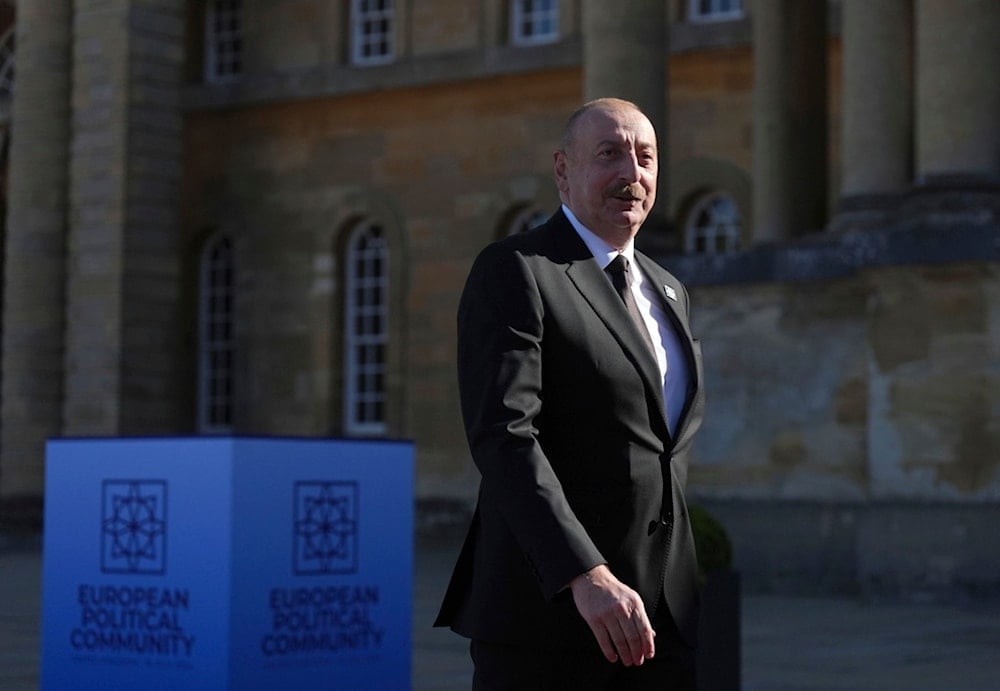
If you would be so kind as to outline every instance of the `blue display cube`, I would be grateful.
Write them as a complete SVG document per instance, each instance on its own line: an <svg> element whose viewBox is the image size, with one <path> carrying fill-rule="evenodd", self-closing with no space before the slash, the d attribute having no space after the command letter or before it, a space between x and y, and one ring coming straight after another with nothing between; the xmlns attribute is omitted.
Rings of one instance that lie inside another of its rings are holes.
<svg viewBox="0 0 1000 691"><path fill-rule="evenodd" d="M408 442L313 439L207 437L203 438L116 438L51 440L47 446L43 592L42 687L44 691L107 689L232 690L355 689L398 691L410 687L413 538L413 449Z"/></svg>

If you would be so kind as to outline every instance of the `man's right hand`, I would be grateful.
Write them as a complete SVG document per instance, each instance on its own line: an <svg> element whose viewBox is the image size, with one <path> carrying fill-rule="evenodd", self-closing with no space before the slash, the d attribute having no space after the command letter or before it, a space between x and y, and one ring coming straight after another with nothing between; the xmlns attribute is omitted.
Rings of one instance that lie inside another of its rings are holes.
<svg viewBox="0 0 1000 691"><path fill-rule="evenodd" d="M636 592L617 579L606 565L599 565L575 578L569 584L577 609L589 626L609 662L621 661L626 666L639 665L654 656L654 632L647 616L642 600Z"/></svg>

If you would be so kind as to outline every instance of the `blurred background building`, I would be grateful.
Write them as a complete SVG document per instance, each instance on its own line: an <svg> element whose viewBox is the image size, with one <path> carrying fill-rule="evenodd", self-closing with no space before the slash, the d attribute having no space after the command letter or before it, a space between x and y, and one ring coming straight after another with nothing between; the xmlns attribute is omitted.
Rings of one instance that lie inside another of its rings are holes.
<svg viewBox="0 0 1000 691"><path fill-rule="evenodd" d="M689 496L714 511L732 534L738 565L749 588L936 597L1000 595L1000 18L993 0L0 0L0 200L4 216L0 439L0 522L37 526L44 492L44 440L58 436L236 434L411 438L418 453L416 498L423 521L449 520L472 506L477 481L461 428L455 381L454 311L471 259L489 241L530 227L557 208L551 160L567 115L585 99L613 94L639 102L658 128L662 152L659 202L639 244L689 284L705 359L709 409L690 476Z"/></svg>

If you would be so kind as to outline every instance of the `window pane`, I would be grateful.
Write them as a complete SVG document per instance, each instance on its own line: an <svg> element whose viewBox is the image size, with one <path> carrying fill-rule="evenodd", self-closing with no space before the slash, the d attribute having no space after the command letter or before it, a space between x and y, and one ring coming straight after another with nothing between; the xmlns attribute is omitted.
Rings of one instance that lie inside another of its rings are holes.
<svg viewBox="0 0 1000 691"><path fill-rule="evenodd" d="M233 365L235 358L234 302L233 298L235 270L231 239L222 234L211 240L202 253L199 318L199 429L204 432L229 431L233 421L234 397Z"/></svg>
<svg viewBox="0 0 1000 691"><path fill-rule="evenodd" d="M507 230L508 235L514 235L529 230L538 226L545 222L549 215L539 210L533 206L528 206L517 213Z"/></svg>
<svg viewBox="0 0 1000 691"><path fill-rule="evenodd" d="M685 226L685 247L687 252L702 253L720 253L731 252L739 249L741 230L741 221L739 211L734 199L728 194L721 192L710 192L697 199L688 215L688 220Z"/></svg>
<svg viewBox="0 0 1000 691"><path fill-rule="evenodd" d="M743 16L743 5L741 0L689 0L689 19L698 22L706 22L738 19Z"/></svg>
<svg viewBox="0 0 1000 691"><path fill-rule="evenodd" d="M205 63L207 81L223 81L239 75L242 70L242 0L208 0L207 5Z"/></svg>
<svg viewBox="0 0 1000 691"><path fill-rule="evenodd" d="M382 434L385 430L385 417L384 413L387 321L388 252L381 228L375 224L365 223L355 229L348 243L345 264L348 268L345 293L345 323L348 328L345 334L347 360L345 364L345 380L348 384L345 391L346 429L349 434Z"/></svg>
<svg viewBox="0 0 1000 691"><path fill-rule="evenodd" d="M558 40L559 8L557 0L521 0L511 3L511 16L510 20L511 32L511 42L516 45L531 45L549 43Z"/></svg>
<svg viewBox="0 0 1000 691"><path fill-rule="evenodd" d="M354 63L360 65L385 63L393 58L393 32L394 12L392 0L353 0L351 7L352 43L352 58Z"/></svg>

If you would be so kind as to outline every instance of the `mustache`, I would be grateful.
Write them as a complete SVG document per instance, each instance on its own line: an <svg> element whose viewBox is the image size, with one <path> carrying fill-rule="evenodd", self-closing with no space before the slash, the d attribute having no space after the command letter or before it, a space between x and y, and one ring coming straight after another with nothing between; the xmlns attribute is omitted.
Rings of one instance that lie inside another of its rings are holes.
<svg viewBox="0 0 1000 691"><path fill-rule="evenodd" d="M631 201L644 201L647 195L642 186L637 183L624 185L620 184L609 185L604 191L605 197L611 197Z"/></svg>

